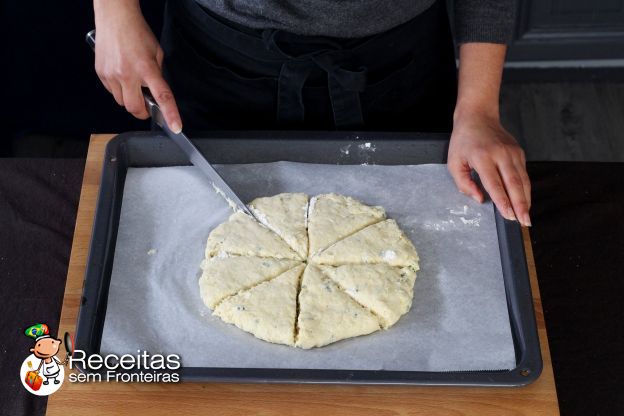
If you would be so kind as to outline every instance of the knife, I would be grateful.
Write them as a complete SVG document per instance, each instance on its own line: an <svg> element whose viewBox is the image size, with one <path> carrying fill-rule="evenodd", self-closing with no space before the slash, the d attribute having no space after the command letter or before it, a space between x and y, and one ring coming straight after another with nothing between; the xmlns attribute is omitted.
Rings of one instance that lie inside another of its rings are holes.
<svg viewBox="0 0 624 416"><path fill-rule="evenodd" d="M183 152L188 157L189 161L203 173L210 181L216 193L223 197L229 205L235 211L239 210L255 218L253 214L207 160L199 151L193 143L183 132L177 133L172 132L166 122L159 106L149 90L145 87L142 87L143 96L149 113L152 119ZM93 50L95 50L95 30L92 30L86 34L86 41Z"/></svg>

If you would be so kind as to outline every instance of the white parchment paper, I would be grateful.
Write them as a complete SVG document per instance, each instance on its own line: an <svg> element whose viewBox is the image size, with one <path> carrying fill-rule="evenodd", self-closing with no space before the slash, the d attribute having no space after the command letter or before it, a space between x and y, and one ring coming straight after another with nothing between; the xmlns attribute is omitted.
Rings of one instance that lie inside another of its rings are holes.
<svg viewBox="0 0 624 416"><path fill-rule="evenodd" d="M218 167L219 172L244 201L285 192L305 192L311 195L334 192L355 197L367 204L384 206L390 219L394 217L416 247L421 258L412 309L390 329L311 350L302 350L261 341L212 315L199 297L198 282L206 238L211 230L226 219L231 211L195 167L131 168L127 174L101 347L101 353L134 353L138 350L180 355L184 366L201 367L297 368L442 371L511 369L515 367L515 356L508 314L492 203L478 204L457 191L444 165L393 166L325 165L280 162L265 164L229 165Z"/></svg>

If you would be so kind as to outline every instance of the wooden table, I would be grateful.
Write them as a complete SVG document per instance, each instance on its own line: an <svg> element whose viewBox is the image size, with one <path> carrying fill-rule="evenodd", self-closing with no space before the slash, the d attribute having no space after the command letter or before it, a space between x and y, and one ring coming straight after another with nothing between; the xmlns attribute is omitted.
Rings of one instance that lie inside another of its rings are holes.
<svg viewBox="0 0 624 416"><path fill-rule="evenodd" d="M64 416L76 414L101 415L244 415L253 414L272 415L285 414L308 415L345 415L350 414L401 415L423 414L430 415L551 415L559 413L550 355L532 251L528 232L524 229L524 238L544 367L539 379L528 387L513 388L378 386L330 385L194 383L169 384L131 383L71 383L66 381L60 390L49 398L47 414ZM74 333L80 301L105 147L113 135L92 135L86 163L60 322L59 334L66 332Z"/></svg>

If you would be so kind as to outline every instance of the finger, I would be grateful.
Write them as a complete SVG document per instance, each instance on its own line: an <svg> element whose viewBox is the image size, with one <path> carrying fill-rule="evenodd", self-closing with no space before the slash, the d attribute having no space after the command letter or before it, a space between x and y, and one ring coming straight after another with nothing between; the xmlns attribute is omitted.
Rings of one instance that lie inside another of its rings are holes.
<svg viewBox="0 0 624 416"><path fill-rule="evenodd" d="M145 104L141 90L141 87L139 83L129 84L131 83L127 83L123 85L123 100L126 110L136 117L140 119L147 119L149 115L146 109Z"/></svg>
<svg viewBox="0 0 624 416"><path fill-rule="evenodd" d="M108 92L112 94L112 90L108 81L104 78L100 78L100 80L103 85Z"/></svg>
<svg viewBox="0 0 624 416"><path fill-rule="evenodd" d="M474 181L471 176L471 168L467 163L457 162L449 162L448 167L449 171L459 191L471 197L480 203L483 202L483 194L476 183Z"/></svg>
<svg viewBox="0 0 624 416"><path fill-rule="evenodd" d="M182 128L182 121L171 89L158 70L155 70L144 80L152 95L160 107L161 111L166 122L170 129L175 133L181 132Z"/></svg>
<svg viewBox="0 0 624 416"><path fill-rule="evenodd" d="M507 194L498 170L493 162L489 158L475 163L474 167L477 172L484 187L499 210L503 217L509 220L516 220L512 206Z"/></svg>
<svg viewBox="0 0 624 416"><path fill-rule="evenodd" d="M526 163L522 160L514 160L514 164L520 176L523 185L523 189L528 206L529 210L531 206L531 183L526 168Z"/></svg>
<svg viewBox="0 0 624 416"><path fill-rule="evenodd" d="M118 105L122 106L123 108L124 104L123 95L121 85L118 83L113 81L109 81L108 84L110 91Z"/></svg>
<svg viewBox="0 0 624 416"><path fill-rule="evenodd" d="M162 64L164 57L164 53L162 49L163 48L158 48L156 55L156 59L159 67L162 71Z"/></svg>
<svg viewBox="0 0 624 416"><path fill-rule="evenodd" d="M510 161L505 163L501 163L498 169L502 177L506 191L511 203L516 217L523 226L530 226L531 222L529 216L529 208L520 174L513 162Z"/></svg>

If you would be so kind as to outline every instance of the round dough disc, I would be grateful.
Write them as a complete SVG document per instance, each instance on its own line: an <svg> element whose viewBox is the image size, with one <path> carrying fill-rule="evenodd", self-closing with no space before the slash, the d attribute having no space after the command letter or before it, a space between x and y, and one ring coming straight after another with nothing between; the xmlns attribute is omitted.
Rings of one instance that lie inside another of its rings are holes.
<svg viewBox="0 0 624 416"><path fill-rule="evenodd" d="M369 206L353 198L336 194L324 194L310 198L303 193L286 194L255 199L249 204L258 220L240 212L235 213L225 222L214 229L209 235L200 286L200 295L213 314L262 340L306 349L323 346L345 339L369 334L392 326L411 308L414 284L419 259L415 248L393 219L387 219L383 207Z"/></svg>

